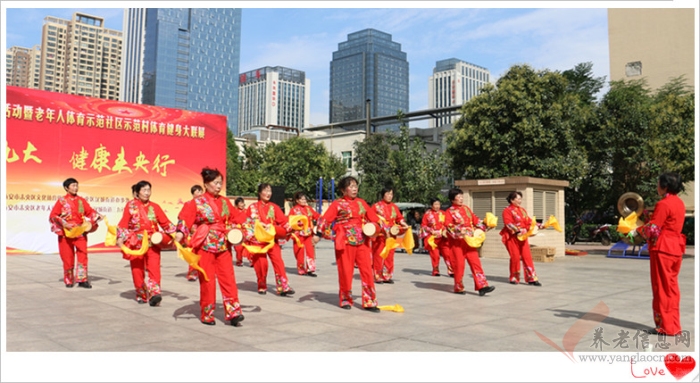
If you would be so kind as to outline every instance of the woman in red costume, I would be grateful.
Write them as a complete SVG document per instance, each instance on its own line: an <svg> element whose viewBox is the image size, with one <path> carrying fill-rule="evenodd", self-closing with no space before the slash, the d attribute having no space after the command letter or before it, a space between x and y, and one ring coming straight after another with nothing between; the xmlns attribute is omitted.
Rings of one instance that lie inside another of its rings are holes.
<svg viewBox="0 0 700 383"><path fill-rule="evenodd" d="M246 210L246 222L244 226L245 249L252 254L253 266L257 275L258 294L266 294L267 288L268 256L272 264L275 276L276 292L281 296L292 296L295 292L289 285L282 256L279 241L286 239L288 234L291 230L287 216L283 213L279 206L270 201L272 194L271 184L263 183L258 186L258 201L250 205ZM255 226L258 221L266 231L274 227L275 234L274 239L266 243L261 242L255 235Z"/></svg>
<svg viewBox="0 0 700 383"><path fill-rule="evenodd" d="M152 190L150 182L142 180L132 186L133 199L127 202L121 219L117 226L117 246L126 245L128 249L137 250L142 248L144 232L150 237L161 228L168 235L174 233L176 229L167 217L160 206L150 200ZM130 261L131 272L136 294L136 301L141 304L148 302L150 306L158 306L162 300L161 291L161 247L150 242L145 246L149 246L144 255L132 255L122 251L123 258ZM146 272L149 276L146 282Z"/></svg>
<svg viewBox="0 0 700 383"><path fill-rule="evenodd" d="M306 217L308 224L306 227L300 230L294 230L291 236L293 240L293 249L297 264L297 268L299 275L304 275L316 277L315 253L315 249L313 241L313 229L317 220L321 215L308 205L307 198L303 192L296 192L293 197L294 205L290 211L288 216L302 216Z"/></svg>
<svg viewBox="0 0 700 383"><path fill-rule="evenodd" d="M78 180L69 177L63 183L63 187L67 194L57 200L50 214L49 220L51 224L51 230L58 235L58 247L64 270L64 283L67 288L72 288L76 282L81 287L89 289L93 287L88 280L88 273L87 232L73 238L67 236L65 230L70 230L87 222L96 228L97 222L104 217L93 209L85 199L77 195L79 188Z"/></svg>
<svg viewBox="0 0 700 383"><path fill-rule="evenodd" d="M380 219L380 229L378 235L372 239L372 246L374 277L375 283L384 283L393 284L395 249L389 250L385 259L381 255L386 245L386 239L390 237L397 238L391 231L393 226L400 225L402 230L411 230L405 221L403 216L398 207L392 202L394 193L392 188L385 188L380 191L380 196L381 200L375 203L372 207L375 213Z"/></svg>
<svg viewBox="0 0 700 383"><path fill-rule="evenodd" d="M452 256L454 275L454 292L458 294L466 294L465 288L463 284L463 279L465 267L465 260L469 264L474 281L474 287L481 297L495 289L494 285L489 287L486 277L482 268L477 249L468 245L464 238L466 236L472 236L477 228L484 231L489 230L472 211L468 206L464 205L463 196L463 191L459 189L454 188L449 190L448 197L451 203L450 208L446 212L445 227L446 225Z"/></svg>
<svg viewBox="0 0 700 383"><path fill-rule="evenodd" d="M195 199L200 196L204 193L204 189L199 185L193 185L191 188L191 192L193 199L185 203L184 205L193 204ZM196 269L191 266L188 266L188 270L186 276L186 280L193 282L197 280L198 272ZM178 217L178 220L182 218Z"/></svg>
<svg viewBox="0 0 700 383"><path fill-rule="evenodd" d="M363 224L370 222L378 224L379 218L364 200L357 197L358 189L358 181L351 175L340 180L338 185L343 197L332 202L326 211L319 220L316 234L314 238L314 243L318 242L322 236L335 241L335 257L338 270L339 290L339 303L341 308L350 310L353 305L352 288L354 265L357 264L360 274L362 286L362 307L366 310L379 313L377 305L373 274L371 263L371 254L368 241L362 230ZM335 238L330 234L335 231Z"/></svg>
<svg viewBox="0 0 700 383"><path fill-rule="evenodd" d="M252 267L252 260L250 254L246 251L242 243L238 245L235 245L234 248L236 255L236 261L235 266L243 266L243 258L245 257L249 262L249 266ZM234 202L237 214L241 215L245 215L246 208L244 199L241 197L237 197Z"/></svg>
<svg viewBox="0 0 700 383"><path fill-rule="evenodd" d="M439 267L440 255L442 255L449 276L453 277L453 273L450 248L448 244L448 239L443 236L445 233L445 213L441 209L441 202L436 198L430 199L430 209L425 212L421 224L420 237L424 242L424 248L428 250L432 267L432 276L440 276Z"/></svg>
<svg viewBox="0 0 700 383"><path fill-rule="evenodd" d="M200 256L199 265L205 272L208 280L200 273L199 277L200 289L200 302L201 314L200 319L203 324L216 325L214 314L216 306L216 283L218 279L223 302L225 320L235 327L244 320L239 301L232 260L231 245L227 240L227 232L243 219L235 210L229 199L220 195L223 184L223 176L218 169L204 168L201 173L206 193L194 200L194 204L183 207L177 227L176 241L182 242L183 238L190 238L189 244L194 252Z"/></svg>
<svg viewBox="0 0 700 383"><path fill-rule="evenodd" d="M659 175L657 186L657 192L662 198L655 206L649 221L635 230L630 232L631 236L640 235L647 240L650 259L650 272L653 297L652 305L655 327L650 333L655 334L664 334L672 336L681 333L680 314L679 310L680 296L678 277L686 244L686 237L682 232L685 216L685 205L678 195L683 189L680 175L672 171Z"/></svg>
<svg viewBox="0 0 700 383"><path fill-rule="evenodd" d="M518 235L525 235L530 229L532 222L525 209L521 207L522 199L522 193L518 191L512 191L506 199L509 204L503 211L502 215L504 226L500 233L503 242L510 256L510 273L509 280L511 284L519 284L520 280L520 263L522 259L524 274L524 279L528 284L536 286L541 286L536 273L530 249L529 242L527 238L523 240L518 239Z"/></svg>

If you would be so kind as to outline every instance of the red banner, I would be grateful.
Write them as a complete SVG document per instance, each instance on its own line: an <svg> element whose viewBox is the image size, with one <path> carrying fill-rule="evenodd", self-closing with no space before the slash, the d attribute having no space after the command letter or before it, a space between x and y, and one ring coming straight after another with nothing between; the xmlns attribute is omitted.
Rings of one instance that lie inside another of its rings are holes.
<svg viewBox="0 0 700 383"><path fill-rule="evenodd" d="M57 199L66 194L62 186L62 181L71 176L79 181L79 195L85 197L93 208L107 216L110 224L115 225L120 220L126 202L132 198L131 185L145 179L152 184L151 200L159 204L174 224L183 202L191 199L190 186L202 183L200 173L203 167L217 168L225 175L227 125L225 116L56 93L8 86L6 110L7 226L7 241L6 248L8 253L58 253L57 236L50 231L49 214ZM115 251L116 248L104 248L106 229L102 223L99 229L88 236L89 251Z"/></svg>

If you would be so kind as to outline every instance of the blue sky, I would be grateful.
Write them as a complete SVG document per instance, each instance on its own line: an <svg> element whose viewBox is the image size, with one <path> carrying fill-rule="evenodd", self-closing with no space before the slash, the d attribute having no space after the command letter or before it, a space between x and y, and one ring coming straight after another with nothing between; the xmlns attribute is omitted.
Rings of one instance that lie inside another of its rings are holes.
<svg viewBox="0 0 700 383"><path fill-rule="evenodd" d="M328 124L329 64L340 42L346 41L349 33L368 28L374 28L392 35L393 41L400 43L408 58L410 78L410 111L428 108L428 80L437 61L454 57L489 69L494 80L506 72L514 64L528 64L536 69L567 70L582 62L592 62L595 75L609 77L609 60L607 30L607 8L603 2L576 3L586 8L565 8L567 4L559 2L537 3L548 8L505 8L510 3L494 2L488 5L500 8L425 8L429 4L445 4L450 7L483 4L467 2L373 2L369 3L349 2L294 2L295 7L305 3L310 7L326 6L339 4L348 8L247 8L243 5L242 19L240 72L267 66L282 66L305 71L311 82L311 125ZM106 27L122 31L123 10L112 8L8 8L34 6L34 2L9 2L3 1L4 47L17 46L31 47L41 42L41 27L44 17L50 15L68 19L77 11L104 17ZM118 4L125 6L160 6L168 3L156 2L121 3L102 2L106 5ZM288 6L286 2L261 2L246 3L255 6ZM203 3L212 6L232 6L233 2ZM392 7L388 8L358 8L357 5ZM407 4L424 8L397 8Z"/></svg>

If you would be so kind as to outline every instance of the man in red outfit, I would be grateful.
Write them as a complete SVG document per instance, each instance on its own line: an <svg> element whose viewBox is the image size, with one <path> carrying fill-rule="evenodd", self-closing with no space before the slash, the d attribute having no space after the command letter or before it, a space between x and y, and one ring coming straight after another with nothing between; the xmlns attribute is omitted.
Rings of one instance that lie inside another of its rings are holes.
<svg viewBox="0 0 700 383"><path fill-rule="evenodd" d="M650 272L653 297L652 306L655 325L655 329L650 332L653 334L664 334L672 336L681 333L680 315L679 311L680 299L680 291L678 283L678 277L686 244L686 237L682 232L685 215L685 205L677 194L684 189L679 174L670 172L659 175L657 191L662 198L656 205L649 221L636 230L630 232L632 236L639 234L647 240L650 259Z"/></svg>
<svg viewBox="0 0 700 383"><path fill-rule="evenodd" d="M104 217L92 208L84 198L77 195L79 188L78 181L73 178L67 178L62 185L68 194L58 199L50 213L51 230L58 235L58 241L59 253L63 264L64 276L64 282L67 288L72 288L76 281L80 287L88 288L92 287L88 279L87 232L82 232L73 237L72 230L86 223L90 223L93 232L97 226L97 222ZM77 270L76 267L76 255L77 257Z"/></svg>

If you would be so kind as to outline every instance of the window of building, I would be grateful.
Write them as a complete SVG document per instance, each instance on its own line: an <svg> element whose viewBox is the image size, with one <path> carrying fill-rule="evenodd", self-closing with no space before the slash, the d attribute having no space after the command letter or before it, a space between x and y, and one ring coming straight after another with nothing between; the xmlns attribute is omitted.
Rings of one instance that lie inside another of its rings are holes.
<svg viewBox="0 0 700 383"><path fill-rule="evenodd" d="M351 169L352 167L352 152L350 151L343 151L342 154L342 162L345 164L346 168Z"/></svg>

